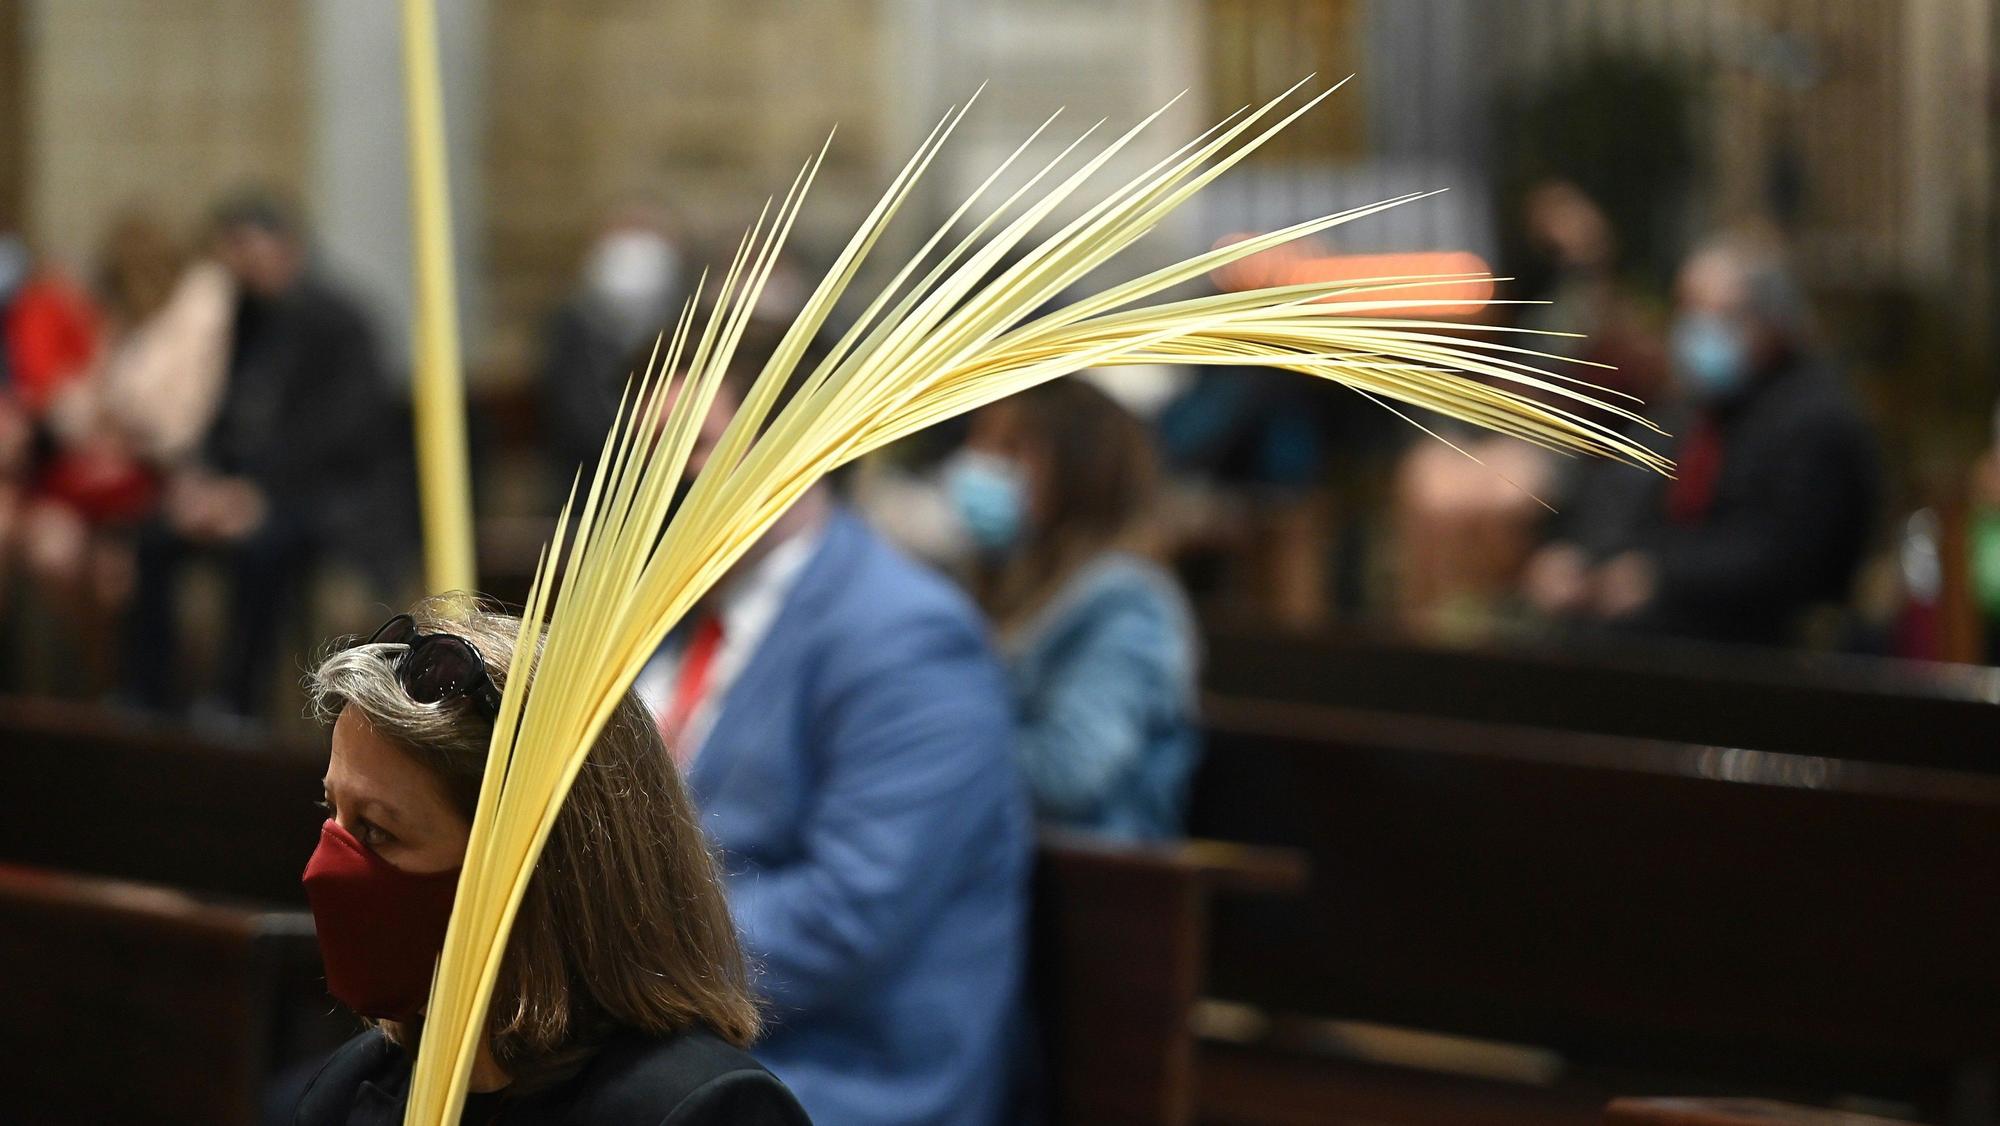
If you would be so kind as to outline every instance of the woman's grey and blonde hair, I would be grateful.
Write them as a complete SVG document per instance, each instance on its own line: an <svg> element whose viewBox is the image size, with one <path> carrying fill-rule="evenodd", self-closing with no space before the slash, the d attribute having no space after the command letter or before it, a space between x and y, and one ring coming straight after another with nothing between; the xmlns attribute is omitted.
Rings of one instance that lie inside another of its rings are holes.
<svg viewBox="0 0 2000 1126"><path fill-rule="evenodd" d="M564 1075L608 1036L622 1029L663 1036L699 1024L741 1047L756 1037L760 1022L715 865L684 787L647 710L628 692L590 753L552 830L516 921L488 1017L496 1060L520 1083ZM329 653L305 679L313 711L329 727L348 708L356 709L372 729L439 775L460 814L471 820L493 724L469 698L418 704L402 688L395 674L399 645L354 645ZM456 634L477 648L496 686L503 687L520 625L518 617L479 608L461 595L422 601L410 611L419 632ZM385 1025L392 1038L409 1039L417 1030Z"/></svg>

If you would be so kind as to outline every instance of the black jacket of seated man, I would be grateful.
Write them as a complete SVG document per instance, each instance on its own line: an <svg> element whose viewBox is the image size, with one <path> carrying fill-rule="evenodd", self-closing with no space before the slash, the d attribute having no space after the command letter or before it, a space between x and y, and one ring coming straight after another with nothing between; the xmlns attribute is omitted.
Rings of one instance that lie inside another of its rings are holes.
<svg viewBox="0 0 2000 1126"><path fill-rule="evenodd" d="M460 1121L466 1126L810 1126L810 1120L786 1087L744 1052L705 1031L692 1030L662 1040L626 1035L598 1050L575 1076L533 1092L470 1094ZM350 1040L332 1056L304 1092L295 1117L296 1126L401 1126L409 1091L412 1057L375 1030Z"/></svg>
<svg viewBox="0 0 2000 1126"><path fill-rule="evenodd" d="M218 559L229 569L230 624L214 693L229 710L243 716L259 716L268 695L271 671L281 665L281 641L314 566L332 554L365 566L378 584L395 581L416 521L406 502L410 443L407 417L396 411L370 323L354 301L307 270L281 294L239 297L226 386L199 460L202 471L254 485L267 507L257 528L231 543L199 543L189 539L162 516L141 527L137 539L138 580L129 621L126 691L138 705L168 711L176 702L181 639L176 608L180 575L190 559L202 553Z"/></svg>
<svg viewBox="0 0 2000 1126"><path fill-rule="evenodd" d="M1555 531L1601 561L1634 551L1651 563L1654 587L1649 602L1618 626L1631 632L1731 643L1775 645L1794 643L1807 611L1847 600L1879 515L1878 459L1871 431L1838 377L1817 361L1794 354L1776 363L1731 400L1666 421L1679 478L1671 481L1615 466L1591 473Z"/></svg>
<svg viewBox="0 0 2000 1126"><path fill-rule="evenodd" d="M205 460L212 471L253 481L268 498L281 521L322 542L336 542L381 519L385 462L409 444L390 405L390 387L372 326L356 301L309 270L284 294L269 297L243 296L237 310L226 391L206 443Z"/></svg>

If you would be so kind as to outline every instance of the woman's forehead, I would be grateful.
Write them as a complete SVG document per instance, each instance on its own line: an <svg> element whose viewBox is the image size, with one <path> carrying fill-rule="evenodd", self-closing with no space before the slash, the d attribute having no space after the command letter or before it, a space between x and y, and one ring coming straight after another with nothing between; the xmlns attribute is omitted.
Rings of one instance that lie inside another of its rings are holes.
<svg viewBox="0 0 2000 1126"><path fill-rule="evenodd" d="M401 810L412 811L426 803L441 800L437 781L425 767L376 731L358 711L351 707L344 709L334 725L326 784L330 791L337 791L354 801L377 801Z"/></svg>

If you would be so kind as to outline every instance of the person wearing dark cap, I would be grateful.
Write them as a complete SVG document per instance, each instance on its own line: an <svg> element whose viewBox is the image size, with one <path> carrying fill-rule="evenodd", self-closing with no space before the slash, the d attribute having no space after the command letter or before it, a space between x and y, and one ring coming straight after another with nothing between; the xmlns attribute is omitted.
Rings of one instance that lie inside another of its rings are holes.
<svg viewBox="0 0 2000 1126"><path fill-rule="evenodd" d="M185 561L204 551L222 560L230 583L227 634L211 710L236 719L260 714L276 647L315 561L332 548L349 544L396 506L383 488L407 453L407 433L397 422L373 329L357 305L311 269L305 237L289 210L269 196L252 194L226 201L214 214L211 251L237 282L238 293L221 402L202 447L167 483L163 515L141 537L126 687L134 703L155 710L171 709L183 687L172 682L177 661L176 592Z"/></svg>

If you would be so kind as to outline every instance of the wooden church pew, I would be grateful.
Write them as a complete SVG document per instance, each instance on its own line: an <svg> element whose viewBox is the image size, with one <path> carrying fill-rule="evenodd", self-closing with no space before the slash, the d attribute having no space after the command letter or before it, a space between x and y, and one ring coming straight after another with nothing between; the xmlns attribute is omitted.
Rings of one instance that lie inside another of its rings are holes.
<svg viewBox="0 0 2000 1126"><path fill-rule="evenodd" d="M1073 834L1045 833L1040 841L1035 904L1035 951L1031 962L1053 1122L1185 1126L1196 1121L1194 1012L1206 992L1209 918L1218 899L1236 895L1297 894L1307 880L1302 858L1295 852L1198 842L1140 847L1111 845Z"/></svg>
<svg viewBox="0 0 2000 1126"><path fill-rule="evenodd" d="M0 699L0 769L35 780L28 787L0 788L0 863L44 865L44 879L108 887L103 878L140 879L293 907L289 918L304 936L304 958L286 962L276 988L291 1001L285 1021L243 1021L243 1008L205 1016L248 1039L231 1049L256 1064L298 1058L302 1045L323 1043L328 1025L347 1027L324 995L297 879L317 833L321 754L307 749L256 748L214 741L166 726L127 721L72 707ZM1035 977L1053 1034L1045 1046L1059 1122L1190 1124L1194 1107L1191 1073L1195 1047L1189 1012L1203 994L1209 912L1220 898L1299 890L1305 877L1298 853L1213 843L1125 849L1082 838L1051 835L1039 846ZM205 977L223 980L228 972L216 956L190 960L179 970L140 960L133 968L173 983L146 1021L134 1025L135 1052L147 1036L163 1035L161 1014ZM142 941L160 922L144 912L92 917L106 937L85 949ZM238 1102L239 1073L227 1070L190 1105L206 1108ZM318 1022L300 1016L300 996L317 1006ZM183 897L152 887L153 902L183 902ZM35 947L34 928L13 932L13 941ZM41 1059L41 1050L25 1039L22 1062ZM97 1000L64 992L85 1013ZM87 964L59 980L87 981ZM245 920L279 917L252 911Z"/></svg>
<svg viewBox="0 0 2000 1126"><path fill-rule="evenodd" d="M1370 1021L1553 1048L1578 1068L1630 1067L1725 1081L1730 1092L1805 1089L1907 1095L1982 1122L1979 1087L2000 1054L2000 969L1988 942L2000 927L1991 874L2000 868L2000 780L1980 774L1348 710L1215 699L1193 828L1204 836L1305 850L1315 878L1310 896L1218 903L1209 981L1213 996L1282 1017Z"/></svg>
<svg viewBox="0 0 2000 1126"><path fill-rule="evenodd" d="M1455 648L1358 633L1291 633L1210 625L1205 631L1206 688L1222 697L1321 705L1864 760L2000 773L2000 670L1779 651L1728 649L1661 642L1532 644Z"/></svg>
<svg viewBox="0 0 2000 1126"><path fill-rule="evenodd" d="M0 867L0 1079L9 1121L52 1126L111 1123L249 1125L255 1118L275 1052L287 1046L281 1026L302 974L318 972L310 919L301 913L217 903L161 887L11 866Z"/></svg>
<svg viewBox="0 0 2000 1126"><path fill-rule="evenodd" d="M0 787L0 859L26 886L69 889L67 897L8 903L0 930L12 956L39 960L40 1010L69 1012L64 1038L37 1037L28 1010L0 1001L13 1064L42 1083L70 1085L74 1060L131 1061L137 1081L77 1103L104 1111L50 1122L242 1122L274 1069L324 1053L355 1029L355 1022L328 998L299 876L317 839L323 758L315 750L235 741L69 703L0 698L0 769L20 784ZM113 1100L150 1088L172 1093L172 1109L140 1112ZM108 1055L77 1054L75 1040L103 1034Z"/></svg>
<svg viewBox="0 0 2000 1126"><path fill-rule="evenodd" d="M1272 1045L1204 1039L1198 1048L1197 1073L1201 1089L1199 1120L1204 1126L1493 1126L1596 1126L1603 1121L1604 1094L1575 1084L1535 1085L1398 1062L1294 1050Z"/></svg>
<svg viewBox="0 0 2000 1126"><path fill-rule="evenodd" d="M1615 1100L1605 1109L1604 1126L1905 1126L1900 1121L1852 1112L1805 1107L1768 1100L1671 1098L1626 1098Z"/></svg>
<svg viewBox="0 0 2000 1126"><path fill-rule="evenodd" d="M1378 1123L1436 1121L1442 1107L1464 1124L1591 1121L1610 1093L1568 1084L1542 1089L1317 1056L1282 1043L1202 1038L1184 1014L1212 999L1301 1020L1356 1019L1553 1046L1575 1058L1705 1075L1725 1055L1776 1061L1785 1082L1848 1066L1862 1087L1913 1069L1928 1077L1993 1048L1995 978L1973 947L2000 921L1973 890L1994 857L1996 782L1969 774L1399 716L1221 700L1197 797L1198 830L1281 851L1119 850L1053 837L1042 845L1037 959L1060 1122L1313 1122L1326 1105L1360 1106ZM316 822L318 756L254 751L94 717L74 728L46 709L0 703L0 765L28 770L35 798L0 793L0 862L23 859L124 876L178 873L205 891L291 895ZM87 830L112 822L148 826L143 849L110 847ZM36 802L78 821L39 815L50 836L33 840L9 820ZM1716 1090L1771 1091L1774 1080L1752 1068ZM175 833L190 816L236 830ZM135 771L141 784L103 784L118 771Z"/></svg>
<svg viewBox="0 0 2000 1126"><path fill-rule="evenodd" d="M70 703L0 697L0 771L15 784L0 785L0 861L121 878L290 906L304 906L300 875L317 839L322 816L312 805L322 797L323 750L232 741Z"/></svg>

